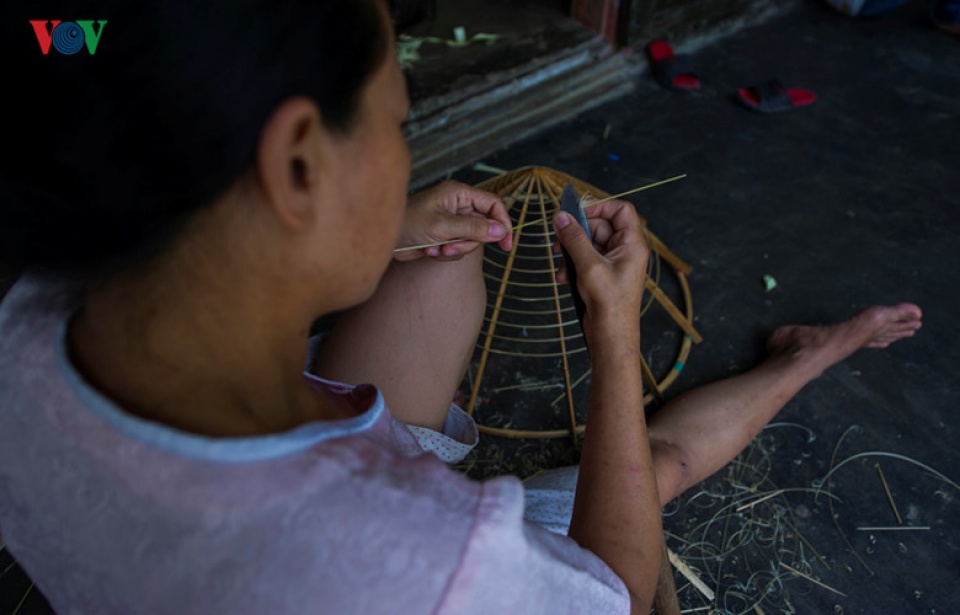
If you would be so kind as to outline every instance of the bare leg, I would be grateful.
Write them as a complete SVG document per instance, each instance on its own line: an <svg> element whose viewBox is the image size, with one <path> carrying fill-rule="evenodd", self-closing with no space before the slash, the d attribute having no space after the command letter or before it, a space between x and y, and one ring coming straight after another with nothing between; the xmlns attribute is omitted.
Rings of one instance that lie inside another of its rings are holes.
<svg viewBox="0 0 960 615"><path fill-rule="evenodd" d="M372 298L342 316L324 345L313 371L322 377L349 383L373 382L380 388L393 415L406 423L438 430L442 429L449 405L465 374L479 333L485 309L486 294L481 272L482 250L478 250L457 261L438 261L427 258L405 263L392 263Z"/></svg>
<svg viewBox="0 0 960 615"><path fill-rule="evenodd" d="M723 467L739 453L801 388L824 372L828 368L862 348L882 348L897 340L911 336L921 327L921 308L911 304L900 304L895 306L870 308L851 319L837 325L822 327L787 326L776 330L768 341L769 357L760 366L746 373L687 392L669 403L653 416L649 424L649 434L662 505Z"/></svg>

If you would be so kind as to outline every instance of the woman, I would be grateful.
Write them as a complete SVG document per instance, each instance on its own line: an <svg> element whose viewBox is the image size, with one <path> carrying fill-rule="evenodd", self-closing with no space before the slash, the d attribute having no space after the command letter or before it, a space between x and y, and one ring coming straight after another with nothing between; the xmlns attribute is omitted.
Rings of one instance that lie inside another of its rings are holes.
<svg viewBox="0 0 960 615"><path fill-rule="evenodd" d="M807 381L860 347L886 345L920 328L920 310L910 304L870 310L834 328L780 328L771 339L771 358L753 372L682 395L645 424L638 368L639 311L647 253L632 206L612 201L588 211L600 253L565 215L554 222L578 269L594 372L585 441L567 537L524 521L524 490L514 477L475 483L449 470L438 458L457 459L476 442L474 424L450 401L463 375L484 314L479 245L493 241L510 250L509 217L497 197L457 184L445 184L406 200L409 158L400 128L408 109L385 6L374 0L246 1L171 8L169 3L100 5L104 20L96 55L43 56L30 36L11 32L5 43L23 56L12 79L17 114L32 130L29 138L8 146L0 185L4 198L2 249L35 271L22 279L0 306L0 524L5 542L58 611L109 613L444 613L501 612L647 613L659 565L660 506L731 459ZM310 325L319 315L348 309L329 338L308 343ZM460 241L393 260L393 248L456 238Z"/></svg>

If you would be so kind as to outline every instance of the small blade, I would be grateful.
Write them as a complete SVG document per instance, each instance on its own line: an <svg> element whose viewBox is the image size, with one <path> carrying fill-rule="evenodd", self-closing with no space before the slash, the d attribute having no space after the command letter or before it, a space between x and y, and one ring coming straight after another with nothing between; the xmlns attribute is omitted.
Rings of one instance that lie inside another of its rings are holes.
<svg viewBox="0 0 960 615"><path fill-rule="evenodd" d="M580 205L580 199L575 189L569 182L565 187L561 197L560 208L563 211L571 215L585 231L588 237L592 240L592 235L589 228L586 217Z"/></svg>
<svg viewBox="0 0 960 615"><path fill-rule="evenodd" d="M568 183L565 187L561 198L560 209L571 215L584 230L592 243L592 237L585 214L580 206L580 200L574 187ZM575 311L582 328L586 307L577 287L577 275L574 263L567 250L562 249L571 295L574 303Z"/></svg>

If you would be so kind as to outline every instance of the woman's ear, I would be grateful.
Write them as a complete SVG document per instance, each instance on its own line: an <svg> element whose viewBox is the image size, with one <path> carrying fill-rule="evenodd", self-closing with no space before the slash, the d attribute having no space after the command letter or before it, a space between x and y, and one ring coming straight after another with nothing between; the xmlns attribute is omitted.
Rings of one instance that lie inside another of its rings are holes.
<svg viewBox="0 0 960 615"><path fill-rule="evenodd" d="M317 214L316 209L320 186L320 172L323 167L322 154L322 140L330 136L322 122L319 109L313 101L305 97L293 97L280 104L270 116L261 133L256 156L256 170L268 205L281 224L293 230L299 230L310 226Z"/></svg>

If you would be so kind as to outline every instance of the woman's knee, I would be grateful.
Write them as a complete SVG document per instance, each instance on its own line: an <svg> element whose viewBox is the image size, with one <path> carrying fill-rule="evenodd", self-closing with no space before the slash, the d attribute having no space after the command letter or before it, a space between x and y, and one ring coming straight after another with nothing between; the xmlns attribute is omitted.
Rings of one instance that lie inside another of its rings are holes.
<svg viewBox="0 0 960 615"><path fill-rule="evenodd" d="M665 505L688 488L693 473L690 460L686 452L678 446L667 441L653 437L650 441L651 452L658 488L661 506Z"/></svg>

